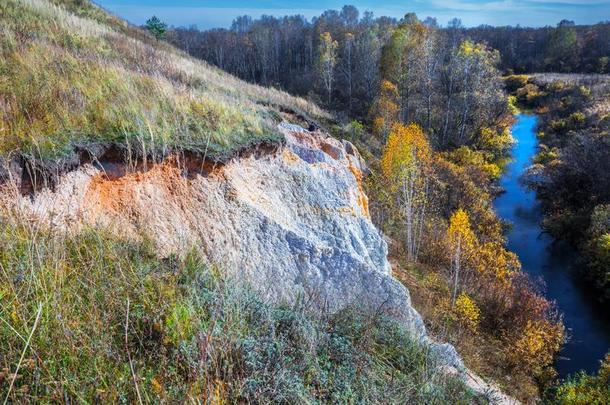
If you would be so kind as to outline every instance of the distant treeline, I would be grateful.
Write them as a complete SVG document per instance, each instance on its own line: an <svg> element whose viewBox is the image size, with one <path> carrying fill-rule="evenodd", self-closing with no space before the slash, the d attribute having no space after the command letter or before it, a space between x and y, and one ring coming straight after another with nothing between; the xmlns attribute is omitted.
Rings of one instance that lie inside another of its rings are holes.
<svg viewBox="0 0 610 405"><path fill-rule="evenodd" d="M476 41L482 41L501 52L501 66L504 70L519 73L553 72L570 73L610 73L610 22L603 22L593 25L576 25L571 21L563 20L555 27L532 28L514 27L509 26L501 27L482 26L464 30L464 34Z"/></svg>
<svg viewBox="0 0 610 405"><path fill-rule="evenodd" d="M388 17L374 17L371 12L360 13L355 6L345 6L340 10L328 10L310 21L299 15L282 17L263 16L259 19L243 16L235 18L230 29L215 29L200 31L196 27L171 29L168 33L168 40L192 55L205 60L243 79L260 84L275 86L296 94L316 96L330 108L349 111L351 116L364 117L380 88L380 66L384 49L392 39L395 32L406 21L418 18L412 13L399 20ZM499 66L503 71L516 73L549 71L560 72L610 72L610 22L589 26L577 26L569 21L563 21L555 27L534 28L481 26L476 28L465 28L457 18L441 28L435 19L429 17L420 22L430 30L436 31L433 46L438 57L438 62L430 61L433 67L447 64L446 56L466 39L487 44L500 52L501 58ZM331 50L330 81L324 80L320 72L321 49ZM330 33L330 49L321 42L329 39L324 33Z"/></svg>

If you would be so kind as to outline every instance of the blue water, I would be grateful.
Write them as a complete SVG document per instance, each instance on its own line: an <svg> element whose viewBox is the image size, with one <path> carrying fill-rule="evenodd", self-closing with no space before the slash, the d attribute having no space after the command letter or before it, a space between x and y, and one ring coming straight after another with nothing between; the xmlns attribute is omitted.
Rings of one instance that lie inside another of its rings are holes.
<svg viewBox="0 0 610 405"><path fill-rule="evenodd" d="M538 143L535 133L538 118L534 115L520 114L511 131L517 142L512 149L513 160L500 180L500 185L506 192L495 199L494 205L498 216L512 224L511 230L507 233L508 249L516 253L521 261L523 270L528 273L535 279L542 278L546 286L545 295L556 302L562 315L570 340L564 345L556 362L556 368L561 378L582 369L591 372L598 371L599 362L610 348L610 310L596 301L595 294L576 274L578 254L569 246L564 243L556 241L548 234L543 233L540 225L542 218L541 208L534 192L525 187L520 181L521 176L529 165L537 150Z"/></svg>

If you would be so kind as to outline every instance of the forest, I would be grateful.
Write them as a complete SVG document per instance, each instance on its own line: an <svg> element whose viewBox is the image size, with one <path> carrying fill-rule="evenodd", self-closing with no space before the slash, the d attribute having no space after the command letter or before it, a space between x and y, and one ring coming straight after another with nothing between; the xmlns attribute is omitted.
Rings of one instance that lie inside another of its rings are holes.
<svg viewBox="0 0 610 405"><path fill-rule="evenodd" d="M382 51L392 40L393 33L401 24L418 18L413 14L407 14L400 20L388 17L375 17L372 12L361 12L354 6L345 6L340 10L328 10L310 21L299 15L280 17L266 16L256 19L246 15L235 18L230 29L214 29L201 31L194 27L179 27L168 30L167 40L187 52L243 79L264 85L277 87L295 94L309 96L328 108L344 112L351 117L366 118L371 102L378 95L380 79L380 69L384 64ZM590 26L579 26L568 20L560 21L556 27L530 28L515 26L465 28L459 19L454 19L441 28L435 19L429 17L420 22L434 34L426 38L426 45L421 58L414 54L410 74L442 87L445 92L451 91L449 82L459 70L451 52L466 38L498 51L499 67L502 73L565 72L610 73L610 23L604 22ZM321 47L327 49L326 57L331 56L324 79Z"/></svg>

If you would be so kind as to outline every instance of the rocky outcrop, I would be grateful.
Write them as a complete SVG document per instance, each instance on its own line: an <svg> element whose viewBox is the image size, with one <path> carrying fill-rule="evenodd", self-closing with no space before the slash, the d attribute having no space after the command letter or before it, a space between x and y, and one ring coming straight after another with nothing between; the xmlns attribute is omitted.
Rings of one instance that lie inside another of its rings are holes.
<svg viewBox="0 0 610 405"><path fill-rule="evenodd" d="M285 144L272 153L252 154L236 158L221 166L194 173L178 161L153 165L146 170L118 175L112 164L86 165L63 176L54 189L41 191L32 198L22 197L19 204L22 211L51 226L67 230L89 225L108 227L125 236L138 237L143 234L153 239L162 255L185 252L192 248L200 249L212 263L216 263L237 278L246 281L271 300L293 302L299 297L333 311L352 305L390 313L405 324L415 336L425 340L425 330L421 318L411 305L409 294L405 287L391 276L386 243L369 218L368 201L361 184L363 162L353 145L307 131L298 126L283 124L280 128L286 139Z"/></svg>

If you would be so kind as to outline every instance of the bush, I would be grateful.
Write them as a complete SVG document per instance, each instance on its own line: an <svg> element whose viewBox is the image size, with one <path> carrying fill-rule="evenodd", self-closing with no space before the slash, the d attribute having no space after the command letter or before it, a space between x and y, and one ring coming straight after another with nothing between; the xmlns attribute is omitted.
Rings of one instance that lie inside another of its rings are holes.
<svg viewBox="0 0 610 405"><path fill-rule="evenodd" d="M490 163L488 158L486 158L485 153L478 150L474 150L466 146L462 146L454 150L445 154L448 160L461 166L465 167L470 166L480 171L490 178L495 179L499 178L501 174L501 169L498 164Z"/></svg>
<svg viewBox="0 0 610 405"><path fill-rule="evenodd" d="M605 114L600 120L599 125L602 129L606 130L610 130L610 114Z"/></svg>
<svg viewBox="0 0 610 405"><path fill-rule="evenodd" d="M504 78L505 85L508 92L513 92L523 87L527 84L529 80L529 76L525 75L511 75Z"/></svg>
<svg viewBox="0 0 610 405"><path fill-rule="evenodd" d="M568 130L569 126L566 120L562 119L555 119L557 120L552 120L549 124L550 128L552 132L561 134L562 133Z"/></svg>
<svg viewBox="0 0 610 405"><path fill-rule="evenodd" d="M474 301L465 293L461 293L458 297L455 304L456 308L456 312L461 323L465 325L470 329L474 331L477 329L480 315L480 311L478 307Z"/></svg>
<svg viewBox="0 0 610 405"><path fill-rule="evenodd" d="M569 117L570 124L572 129L576 129L580 128L584 125L586 118L585 114L581 112L573 112Z"/></svg>
<svg viewBox="0 0 610 405"><path fill-rule="evenodd" d="M542 92L538 86L532 83L528 83L523 87L517 90L516 90L515 94L519 102L527 107L531 108L539 106L542 98L546 96L546 93Z"/></svg>
<svg viewBox="0 0 610 405"><path fill-rule="evenodd" d="M566 405L601 405L610 403L610 354L609 352L601 363L600 369L597 375L588 375L582 372L562 383L550 397L548 402Z"/></svg>
<svg viewBox="0 0 610 405"><path fill-rule="evenodd" d="M353 120L345 127L343 132L346 134L351 141L365 141L366 134L367 134L365 126L359 121Z"/></svg>
<svg viewBox="0 0 610 405"><path fill-rule="evenodd" d="M553 92L560 92L564 90L568 87L568 84L564 81L557 79L558 80L554 80L548 85L548 89Z"/></svg>
<svg viewBox="0 0 610 405"><path fill-rule="evenodd" d="M588 262L587 276L598 288L603 293L602 298L607 300L610 299L610 205L599 205L595 207L591 216L588 232L588 240L585 252Z"/></svg>

